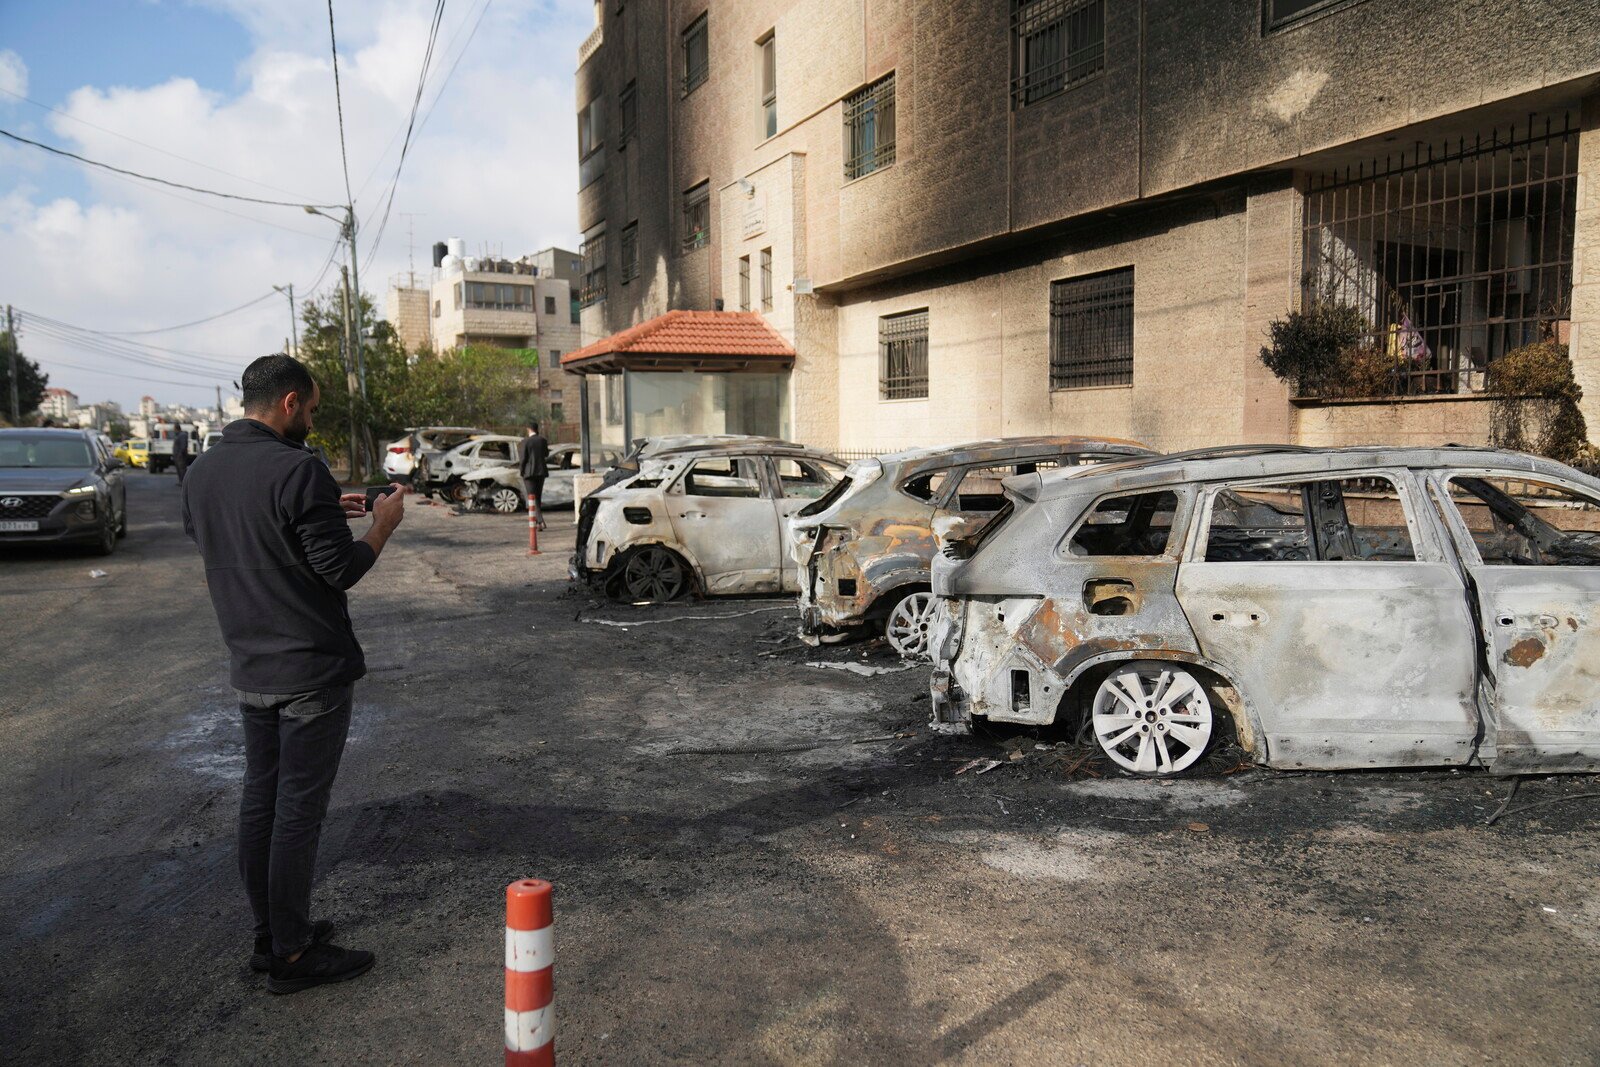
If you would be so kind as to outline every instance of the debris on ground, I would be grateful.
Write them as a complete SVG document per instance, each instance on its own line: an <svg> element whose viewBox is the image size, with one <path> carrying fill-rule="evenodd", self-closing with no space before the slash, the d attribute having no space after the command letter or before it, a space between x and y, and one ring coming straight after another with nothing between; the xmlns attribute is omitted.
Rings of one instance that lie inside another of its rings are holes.
<svg viewBox="0 0 1600 1067"><path fill-rule="evenodd" d="M108 572L101 569L90 569L89 576L93 579L99 579L108 577Z"/></svg>
<svg viewBox="0 0 1600 1067"><path fill-rule="evenodd" d="M960 775L968 770L976 768L976 774L981 775L1002 765L1002 761L996 759L976 758L965 763L955 771L955 775Z"/></svg>
<svg viewBox="0 0 1600 1067"><path fill-rule="evenodd" d="M883 666L866 664L848 661L838 662L811 661L804 664L809 667L841 670L867 677L879 675L899 673L913 669L916 664L905 664L898 666Z"/></svg>

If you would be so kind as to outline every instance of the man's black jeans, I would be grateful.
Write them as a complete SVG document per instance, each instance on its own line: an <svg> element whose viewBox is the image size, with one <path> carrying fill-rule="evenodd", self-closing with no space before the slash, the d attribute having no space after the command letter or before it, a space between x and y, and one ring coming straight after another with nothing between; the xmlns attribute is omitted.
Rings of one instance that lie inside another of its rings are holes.
<svg viewBox="0 0 1600 1067"><path fill-rule="evenodd" d="M312 880L321 827L348 733L355 685L351 684L301 694L267 694L238 691L245 735L246 765L239 824L239 866L254 914L256 937L271 934L274 954L285 958L311 945L313 933L310 906Z"/></svg>

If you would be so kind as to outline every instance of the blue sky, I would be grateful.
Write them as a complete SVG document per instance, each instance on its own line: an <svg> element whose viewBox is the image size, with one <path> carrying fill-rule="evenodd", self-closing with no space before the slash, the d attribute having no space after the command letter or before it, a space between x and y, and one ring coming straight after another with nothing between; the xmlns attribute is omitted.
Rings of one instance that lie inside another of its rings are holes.
<svg viewBox="0 0 1600 1067"><path fill-rule="evenodd" d="M261 197L336 203L343 192L324 0L0 0L0 86L58 110L49 112L0 91L0 127L95 159L190 184ZM298 294L329 285L334 226L295 210L212 200L98 173L19 144L0 142L0 299L22 309L22 350L84 402L112 398L130 407L146 392L164 401L205 402L250 359L281 345L288 328L286 305L270 299L210 324L137 338L150 346L132 360L29 315L102 331L154 330L215 314L294 281ZM411 149L381 244L367 263L419 72L432 3L427 0L338 0L340 56L352 184L363 225L363 283L381 306L390 276L407 268L406 213L411 213L423 264L431 241L454 235L513 256L552 244L576 245L576 173L572 88L576 50L593 23L591 0L448 0L423 109L433 111Z"/></svg>

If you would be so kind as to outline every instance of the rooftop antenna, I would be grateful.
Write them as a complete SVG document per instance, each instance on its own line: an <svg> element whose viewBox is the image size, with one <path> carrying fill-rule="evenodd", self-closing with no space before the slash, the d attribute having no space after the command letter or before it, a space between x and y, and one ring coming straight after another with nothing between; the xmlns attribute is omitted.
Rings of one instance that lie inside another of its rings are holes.
<svg viewBox="0 0 1600 1067"><path fill-rule="evenodd" d="M407 219L408 235L408 275L410 288L415 288L416 274L414 264L414 218L426 215L423 213L401 212L402 216Z"/></svg>

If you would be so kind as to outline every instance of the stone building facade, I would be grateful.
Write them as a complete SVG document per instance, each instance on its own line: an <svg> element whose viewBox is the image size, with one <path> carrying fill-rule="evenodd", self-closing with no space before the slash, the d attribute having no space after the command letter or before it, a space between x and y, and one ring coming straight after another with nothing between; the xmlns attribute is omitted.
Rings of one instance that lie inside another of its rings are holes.
<svg viewBox="0 0 1600 1067"><path fill-rule="evenodd" d="M1549 0L1495 6L1457 0L700 0L607 0L579 54L580 222L585 236L582 325L585 344L675 309L759 310L796 350L786 398L793 435L805 442L858 453L996 435L1072 432L1133 437L1163 450L1258 440L1324 444L1485 440L1490 430L1485 367L1515 346L1546 337L1569 342L1591 429L1600 438L1600 25L1590 4ZM1296 396L1258 360L1271 321L1318 300L1357 309L1367 324L1360 347L1383 381L1334 380Z"/></svg>

